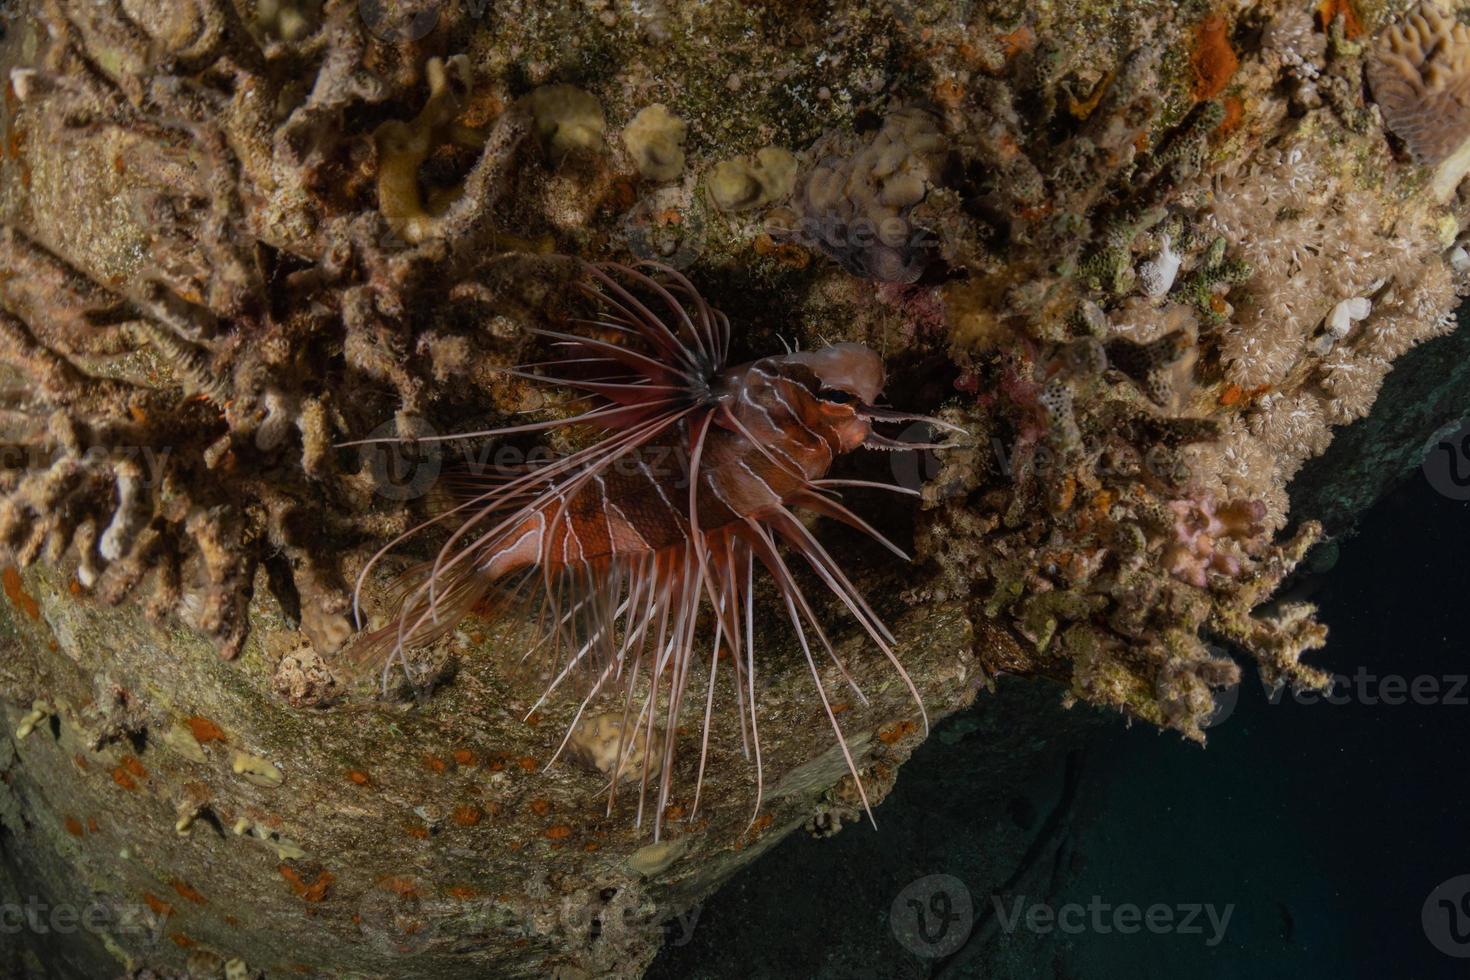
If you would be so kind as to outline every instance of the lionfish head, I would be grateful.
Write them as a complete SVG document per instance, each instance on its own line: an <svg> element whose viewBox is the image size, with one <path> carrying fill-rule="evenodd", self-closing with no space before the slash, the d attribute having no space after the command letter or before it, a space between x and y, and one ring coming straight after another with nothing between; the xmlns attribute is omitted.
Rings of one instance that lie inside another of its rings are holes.
<svg viewBox="0 0 1470 980"><path fill-rule="evenodd" d="M880 355L863 345L854 343L838 343L816 351L797 351L772 359L801 367L809 372L806 390L808 404L801 414L814 416L837 436L844 451L849 451L863 444L872 431L865 413L880 396L884 382L884 366Z"/></svg>

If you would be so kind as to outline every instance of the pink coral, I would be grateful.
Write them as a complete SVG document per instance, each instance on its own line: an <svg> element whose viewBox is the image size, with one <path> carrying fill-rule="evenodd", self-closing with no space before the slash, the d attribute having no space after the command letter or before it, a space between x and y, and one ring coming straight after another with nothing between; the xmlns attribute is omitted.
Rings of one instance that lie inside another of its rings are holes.
<svg viewBox="0 0 1470 980"><path fill-rule="evenodd" d="M1206 587L1208 570L1234 578L1239 577L1242 568L1239 555L1219 548L1224 540L1236 541L1239 550L1249 554L1256 549L1264 532L1265 504L1255 500L1236 500L1218 506L1213 498L1207 495L1201 500L1186 499L1170 501L1168 506L1173 517L1172 534L1163 552L1164 566L1169 573L1180 580L1200 588Z"/></svg>

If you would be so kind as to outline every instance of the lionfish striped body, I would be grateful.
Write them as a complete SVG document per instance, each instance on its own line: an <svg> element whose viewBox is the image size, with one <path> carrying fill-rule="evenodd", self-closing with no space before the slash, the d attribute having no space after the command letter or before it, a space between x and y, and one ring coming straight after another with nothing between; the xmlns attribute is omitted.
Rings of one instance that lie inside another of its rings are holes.
<svg viewBox="0 0 1470 980"><path fill-rule="evenodd" d="M753 612L755 567L772 575L854 779L858 774L822 684L813 647L838 662L826 635L782 551L800 554L898 670L916 701L920 696L892 651L893 637L832 557L791 510L803 508L862 529L898 554L902 553L834 497L834 488L851 485L903 488L826 479L835 459L858 448L918 448L874 434L872 423L916 418L872 407L884 384L882 360L856 343L778 355L726 369L730 324L675 270L648 262L639 268L588 265L581 287L602 306L598 320L577 321L600 336L537 331L565 355L509 372L578 390L593 406L571 418L440 438L499 436L571 426L595 426L604 437L579 452L480 478L462 502L385 545L363 571L357 591L378 559L405 538L436 522L455 527L436 557L410 585L394 623L357 641L357 660L412 669L404 652L451 630L467 611L539 595L541 638L525 656L546 656L553 676L542 701L575 677L583 697L567 737L596 698L620 696L624 714L619 760L639 741L655 747L655 727L664 728L660 766L643 765L638 812L641 826L651 769L660 772L654 824L657 837L671 789L675 730L696 658L709 655L699 774L690 815L698 808L716 688L722 669L732 678L746 752L756 763L758 814L762 776L756 692L757 663ZM617 790L619 763L609 789L609 808Z"/></svg>

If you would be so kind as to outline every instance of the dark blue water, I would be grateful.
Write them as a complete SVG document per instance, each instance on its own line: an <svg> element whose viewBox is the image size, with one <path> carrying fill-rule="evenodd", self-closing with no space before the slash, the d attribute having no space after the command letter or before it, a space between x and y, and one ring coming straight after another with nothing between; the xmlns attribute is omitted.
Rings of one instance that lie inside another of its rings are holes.
<svg viewBox="0 0 1470 980"><path fill-rule="evenodd" d="M1128 967L1131 976L1432 978L1470 976L1470 960L1451 957L1434 946L1420 915L1435 886L1470 871L1466 749L1470 746L1470 568L1470 506L1441 497L1418 475L1364 515L1357 535L1342 542L1337 567L1315 579L1313 596L1332 634L1313 662L1343 677L1333 701L1285 695L1272 702L1254 678L1247 678L1232 714L1212 731L1204 752L1138 728L1111 734L1089 749L1096 814L1082 836L1090 864L1066 889L1074 894L1165 895L1167 900L1236 904L1224 941L1211 948L1181 935L1146 943L1083 934L1072 958L1078 977L1116 976L1112 968ZM1429 929L1452 948L1470 956L1470 911L1439 907Z"/></svg>
<svg viewBox="0 0 1470 980"><path fill-rule="evenodd" d="M1018 710L1069 718L1049 691L1042 706L1016 703L1015 694L983 695L969 716L950 720L903 771L896 791L878 810L879 830L854 826L830 841L788 840L707 903L692 942L665 950L652 977L990 977L1059 980L1279 978L1433 978L1470 976L1470 935L1470 877L1470 832L1467 751L1470 747L1470 506L1441 497L1418 475L1363 516L1356 533L1338 542L1339 561L1304 584L1332 635L1310 661L1344 678L1332 700L1269 695L1249 668L1231 713L1211 730L1207 749L1112 716L1038 763L1033 787L986 785L981 774L995 769L975 741L995 739ZM906 887L937 873L956 876L978 915L993 921L949 959L917 955L897 939L891 908ZM1012 917L1038 904L1072 928L1028 927ZM1434 904L1426 928L1425 901L1446 882L1453 882ZM1047 844L1023 858L1027 833ZM1033 866L1016 881L1005 880L1005 868ZM1136 917L1156 906L1153 930Z"/></svg>

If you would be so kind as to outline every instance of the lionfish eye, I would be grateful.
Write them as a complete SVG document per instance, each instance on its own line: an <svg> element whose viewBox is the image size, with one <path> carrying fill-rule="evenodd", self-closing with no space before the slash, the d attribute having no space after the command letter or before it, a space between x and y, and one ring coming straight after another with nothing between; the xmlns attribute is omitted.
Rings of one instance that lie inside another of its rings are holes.
<svg viewBox="0 0 1470 980"><path fill-rule="evenodd" d="M847 404L857 401L857 397L850 392L840 389L824 389L820 394L821 399L825 401L841 404Z"/></svg>

